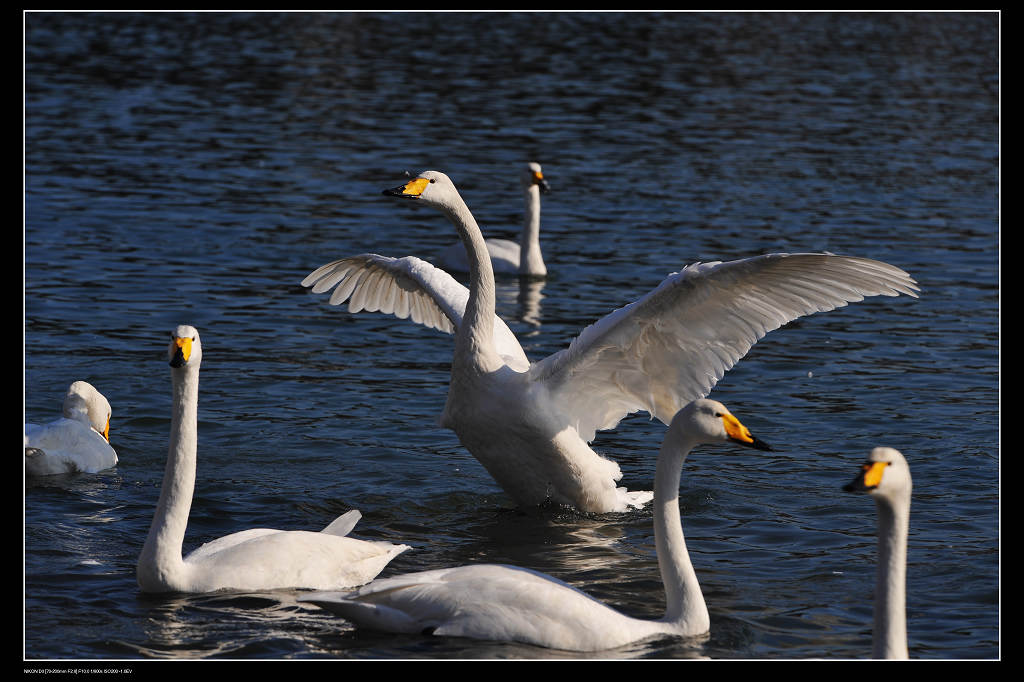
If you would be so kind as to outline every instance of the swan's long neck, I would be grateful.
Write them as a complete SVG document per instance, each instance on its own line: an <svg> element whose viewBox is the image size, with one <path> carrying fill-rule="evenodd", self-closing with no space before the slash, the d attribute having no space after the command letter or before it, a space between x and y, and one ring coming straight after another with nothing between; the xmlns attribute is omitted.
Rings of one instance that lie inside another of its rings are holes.
<svg viewBox="0 0 1024 682"><path fill-rule="evenodd" d="M188 365L183 369L171 369L173 398L169 452L158 504L138 565L138 581L144 589L169 589L183 572L182 548L193 496L196 471L198 387L199 374L197 365Z"/></svg>
<svg viewBox="0 0 1024 682"><path fill-rule="evenodd" d="M539 275L546 274L546 269L543 259L539 239L540 217L541 200L539 187L534 184L528 187L525 193L526 208L520 242L520 254L519 273Z"/></svg>
<svg viewBox="0 0 1024 682"><path fill-rule="evenodd" d="M909 527L909 500L892 500L882 497L876 497L876 504L879 520L878 549L878 565L876 571L873 641L873 658L908 658L905 607L905 590L907 547L907 538Z"/></svg>
<svg viewBox="0 0 1024 682"><path fill-rule="evenodd" d="M671 430L666 436L657 463L654 497L655 502L654 519L656 546L660 570L666 595L666 612L662 622L671 623L687 634L698 634L708 631L710 623L709 614L685 544L678 499L681 473L686 456L697 443L678 440Z"/></svg>
<svg viewBox="0 0 1024 682"><path fill-rule="evenodd" d="M461 199L452 206L447 206L443 209L456 227L467 253L470 279L470 290L464 317L456 333L453 367L472 368L481 373L494 371L504 365L495 350L493 334L495 307L495 281L489 254L482 234L468 207Z"/></svg>

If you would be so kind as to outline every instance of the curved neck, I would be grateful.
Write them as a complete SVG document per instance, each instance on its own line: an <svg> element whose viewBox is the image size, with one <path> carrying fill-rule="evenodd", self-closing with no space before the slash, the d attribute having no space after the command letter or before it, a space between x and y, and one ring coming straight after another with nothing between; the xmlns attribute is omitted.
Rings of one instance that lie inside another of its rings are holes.
<svg viewBox="0 0 1024 682"><path fill-rule="evenodd" d="M69 405L65 404L63 411L64 418L79 422L92 430L96 430L95 426L92 421L86 407L80 404Z"/></svg>
<svg viewBox="0 0 1024 682"><path fill-rule="evenodd" d="M469 296L463 318L456 333L453 364L462 367L471 366L481 372L495 371L503 365L495 350L493 338L493 330L495 310L495 283L492 265L483 235L467 206L461 200L452 205L441 208L456 227L467 254L470 279Z"/></svg>
<svg viewBox="0 0 1024 682"><path fill-rule="evenodd" d="M192 501L196 473L198 382L198 366L189 365L184 370L172 369L172 417L168 457L156 511L138 563L138 580L143 587L165 588L183 568L182 548Z"/></svg>
<svg viewBox="0 0 1024 682"><path fill-rule="evenodd" d="M909 528L909 501L894 501L881 497L876 497L876 506L879 518L878 545L878 562L876 573L873 642L873 658L908 658L905 608L905 589L907 546L907 536Z"/></svg>
<svg viewBox="0 0 1024 682"><path fill-rule="evenodd" d="M526 207L523 226L520 238L520 252L519 273L539 275L546 273L539 241L540 213L541 200L539 187L535 184L529 186L525 192Z"/></svg>
<svg viewBox="0 0 1024 682"><path fill-rule="evenodd" d="M666 597L666 612L662 621L673 624L682 630L694 634L706 632L710 624L709 614L695 573L686 548L680 514L678 497L681 473L687 455L697 443L676 441L671 430L662 445L657 464L654 495L655 505L654 513L656 549Z"/></svg>

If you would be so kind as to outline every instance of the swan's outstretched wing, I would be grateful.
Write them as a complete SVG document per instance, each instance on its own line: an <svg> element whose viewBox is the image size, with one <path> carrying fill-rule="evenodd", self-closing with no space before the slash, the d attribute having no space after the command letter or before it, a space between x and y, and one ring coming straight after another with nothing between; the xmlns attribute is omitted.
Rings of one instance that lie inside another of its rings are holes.
<svg viewBox="0 0 1024 682"><path fill-rule="evenodd" d="M530 378L543 382L585 440L592 440L596 430L612 428L627 414L643 409L667 424L682 406L707 394L715 384L764 334L806 314L831 310L873 295L916 295L916 282L901 269L878 261L827 254L772 254L727 262L697 263L667 277L657 288L640 299L608 315L585 329L567 348L533 365Z"/></svg>
<svg viewBox="0 0 1024 682"><path fill-rule="evenodd" d="M452 334L462 321L469 294L468 289L442 270L416 257L393 258L374 254L363 254L332 262L318 268L302 281L302 286L311 287L314 293L322 293L334 287L329 303L336 306L348 300L350 312L377 311L401 318L411 318L414 322ZM494 322L494 336L497 353L514 369L525 372L530 364L517 339L504 322L495 315Z"/></svg>

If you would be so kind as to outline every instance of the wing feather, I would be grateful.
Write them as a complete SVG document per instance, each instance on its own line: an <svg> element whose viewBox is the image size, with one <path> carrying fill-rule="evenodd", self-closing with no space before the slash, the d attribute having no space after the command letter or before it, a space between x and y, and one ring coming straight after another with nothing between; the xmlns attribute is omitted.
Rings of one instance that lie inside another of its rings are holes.
<svg viewBox="0 0 1024 682"><path fill-rule="evenodd" d="M643 409L667 424L678 409L690 401L707 395L718 380L766 333L800 317L841 307L869 296L906 294L917 298L917 283L903 270L879 261L826 254L772 254L728 262L696 263L668 276L659 286L639 300L613 312L587 328L566 349L535 364L531 370L532 380L543 382L583 438L591 441L597 430L612 428L627 414Z"/></svg>
<svg viewBox="0 0 1024 682"><path fill-rule="evenodd" d="M349 313L365 311L385 313L448 333L454 333L462 321L469 294L468 289L442 270L416 257L393 258L374 254L362 254L329 263L319 267L302 280L302 286L311 287L312 293L323 293L335 288L328 301L332 305L340 305L347 300ZM494 339L497 352L515 370L525 372L529 366L529 361L513 333L499 317L494 316Z"/></svg>

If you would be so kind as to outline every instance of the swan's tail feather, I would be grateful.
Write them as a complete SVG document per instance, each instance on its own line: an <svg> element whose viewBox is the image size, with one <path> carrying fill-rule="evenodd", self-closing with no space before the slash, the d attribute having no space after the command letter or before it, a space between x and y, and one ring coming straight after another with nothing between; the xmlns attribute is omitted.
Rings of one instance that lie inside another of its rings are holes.
<svg viewBox="0 0 1024 682"><path fill-rule="evenodd" d="M358 522L361 518L361 512L357 510L351 510L336 519L320 532L338 536L347 536Z"/></svg>

